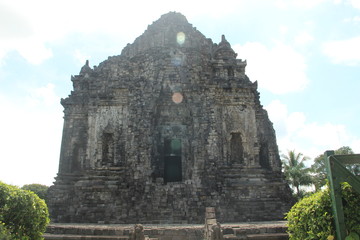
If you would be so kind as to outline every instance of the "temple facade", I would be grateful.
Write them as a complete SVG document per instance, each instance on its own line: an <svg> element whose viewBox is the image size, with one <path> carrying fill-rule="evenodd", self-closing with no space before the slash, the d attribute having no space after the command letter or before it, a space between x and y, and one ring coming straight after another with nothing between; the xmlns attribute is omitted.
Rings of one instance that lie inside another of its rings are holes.
<svg viewBox="0 0 360 240"><path fill-rule="evenodd" d="M246 61L239 59L223 35L218 44L207 38L189 23L181 13L169 12L148 26L147 30L132 43L127 45L118 56L110 57L97 66L90 67L88 62L82 67L79 74L72 77L73 90L67 98L61 100L64 110L64 123L59 168L55 183L50 189L49 204L51 217L54 222L134 223L203 223L205 207L215 207L219 222L230 222L276 220L282 219L290 204L291 192L283 177L275 133L267 114L260 103L257 82L251 82L245 73Z"/></svg>

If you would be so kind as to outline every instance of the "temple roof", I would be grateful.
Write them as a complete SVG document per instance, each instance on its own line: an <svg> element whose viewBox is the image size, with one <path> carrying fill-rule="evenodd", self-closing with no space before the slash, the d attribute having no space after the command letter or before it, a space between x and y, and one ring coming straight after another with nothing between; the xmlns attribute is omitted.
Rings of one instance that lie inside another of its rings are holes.
<svg viewBox="0 0 360 240"><path fill-rule="evenodd" d="M211 39L207 38L187 21L186 17L180 13L176 12L169 12L169 13L162 15L159 19L150 24L143 34L136 39L132 44L128 44L123 50L121 54L130 57L132 57L151 48L160 47L187 48L208 49L210 51L213 44Z"/></svg>

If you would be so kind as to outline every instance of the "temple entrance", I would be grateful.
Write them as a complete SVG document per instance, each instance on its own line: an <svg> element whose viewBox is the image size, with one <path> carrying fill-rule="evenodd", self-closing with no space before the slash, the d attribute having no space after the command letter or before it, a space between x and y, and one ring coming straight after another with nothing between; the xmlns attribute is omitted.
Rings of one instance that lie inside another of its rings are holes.
<svg viewBox="0 0 360 240"><path fill-rule="evenodd" d="M179 139L166 139L164 143L164 148L165 152L164 159L164 181L165 183L170 182L178 182L182 181L182 174L181 153L181 140Z"/></svg>

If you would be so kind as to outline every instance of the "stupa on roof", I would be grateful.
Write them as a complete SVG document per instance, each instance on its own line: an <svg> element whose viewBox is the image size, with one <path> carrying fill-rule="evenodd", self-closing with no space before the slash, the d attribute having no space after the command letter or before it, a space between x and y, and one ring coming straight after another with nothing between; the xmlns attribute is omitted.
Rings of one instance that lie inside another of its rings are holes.
<svg viewBox="0 0 360 240"><path fill-rule="evenodd" d="M54 185L50 189L49 206L53 222L147 223L203 223L205 207L215 207L219 222L232 222L282 219L289 206L290 190L283 177L276 139L275 132L266 112L260 103L257 82L251 82L245 73L246 61L240 60L223 35L218 45L194 28L181 13L169 12L151 24L143 34L123 49L121 55L110 57L92 69L87 62L78 74L71 78L74 89L68 97L61 100L64 110L64 124L59 169Z"/></svg>

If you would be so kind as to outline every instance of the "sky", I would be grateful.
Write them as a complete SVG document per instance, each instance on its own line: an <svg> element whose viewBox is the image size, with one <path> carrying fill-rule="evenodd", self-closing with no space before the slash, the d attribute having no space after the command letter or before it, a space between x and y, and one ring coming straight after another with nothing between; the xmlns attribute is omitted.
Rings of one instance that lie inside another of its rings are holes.
<svg viewBox="0 0 360 240"><path fill-rule="evenodd" d="M277 143L282 155L291 150L302 153L310 158L307 164L311 165L313 159L327 150L334 150L344 146L350 146L356 153L360 153L360 101L360 0L247 0L197 1L183 0L175 1L163 0L129 1L107 0L98 1L86 0L0 0L0 181L19 186L36 183L50 186L54 181L58 169L63 121L63 110L59 99L67 97L72 89L71 75L78 75L81 67L89 60L91 66L97 65L111 56L119 55L126 44L131 43L144 32L148 25L170 11L181 12L191 24L215 43L220 43L222 33L238 54L238 58L247 60L246 73L253 82L258 81L261 103L267 111L276 131Z"/></svg>

